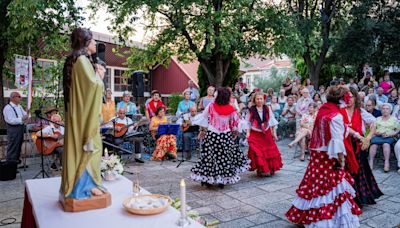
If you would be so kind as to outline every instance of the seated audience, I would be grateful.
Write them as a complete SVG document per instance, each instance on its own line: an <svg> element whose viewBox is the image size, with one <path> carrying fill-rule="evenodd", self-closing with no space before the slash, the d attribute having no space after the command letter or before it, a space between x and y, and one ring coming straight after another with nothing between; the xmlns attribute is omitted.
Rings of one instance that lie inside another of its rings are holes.
<svg viewBox="0 0 400 228"><path fill-rule="evenodd" d="M373 162L377 151L378 145L382 145L385 162L384 163L384 172L388 172L390 168L389 158L390 156L390 151L391 145L395 144L395 137L398 133L400 129L400 125L399 120L390 115L392 107L389 103L385 103L381 105L382 116L377 118L376 125L376 132L371 140L371 144L369 152L369 164L372 170L373 166Z"/></svg>
<svg viewBox="0 0 400 228"><path fill-rule="evenodd" d="M51 123L47 126L35 133L38 138L35 140L42 140L40 137L43 137L43 141L50 138L52 141L52 143L56 142L57 148L56 146L53 152L50 152L54 154L54 161L51 165L50 168L54 170L58 170L56 162L58 161L58 162L61 167L62 161L61 162L62 157L64 141L63 139L64 133L64 127L59 125L63 125L63 122L60 115L56 114L53 114L50 119L53 123L54 122L58 124Z"/></svg>
<svg viewBox="0 0 400 228"><path fill-rule="evenodd" d="M278 102L278 98L276 96L272 96L271 104L270 106L275 118L275 119L279 120L280 115L282 111L282 110Z"/></svg>
<svg viewBox="0 0 400 228"><path fill-rule="evenodd" d="M268 88L267 91L266 104L271 103L272 99L273 95L274 97L274 92L273 88Z"/></svg>
<svg viewBox="0 0 400 228"><path fill-rule="evenodd" d="M293 84L290 78L288 76L285 80L285 81L282 85L282 87L285 93L285 94L283 95L288 96L292 94L292 90Z"/></svg>
<svg viewBox="0 0 400 228"><path fill-rule="evenodd" d="M188 81L188 85L189 87L184 91L189 90L190 92L190 100L193 102L197 102L200 97L200 94L198 90L195 86L194 82L191 80Z"/></svg>
<svg viewBox="0 0 400 228"><path fill-rule="evenodd" d="M322 101L320 95L317 93L315 93L312 99L313 99L313 102L316 103L321 102L322 104Z"/></svg>
<svg viewBox="0 0 400 228"><path fill-rule="evenodd" d="M309 91L311 97L313 97L315 92L314 86L310 79L308 77L304 82L304 88L307 88Z"/></svg>
<svg viewBox="0 0 400 228"><path fill-rule="evenodd" d="M126 91L124 91L123 94L123 100L119 102L118 103L116 109L116 110L120 110L118 109L123 108L125 111L125 115L132 115L137 114L139 113L139 109L136 105L135 103L130 101L131 96L130 92Z"/></svg>
<svg viewBox="0 0 400 228"><path fill-rule="evenodd" d="M151 120L149 128L151 133L153 137L156 141L156 147L151 158L151 160L164 160L165 156L170 159L175 159L177 155L176 136L174 135L167 135L167 134L159 136L157 135L158 127L161 124L166 124L168 123L167 119L165 115L165 111L163 107L158 107L156 111L156 116L154 116Z"/></svg>
<svg viewBox="0 0 400 228"><path fill-rule="evenodd" d="M293 147L296 143L300 142L301 152L300 160L302 161L306 160L305 159L306 139L310 137L313 129L314 122L316 115L317 104L315 103L310 103L308 109L308 113L304 114L303 115L300 121L300 130L296 133L296 137L292 142L288 144L289 148Z"/></svg>
<svg viewBox="0 0 400 228"><path fill-rule="evenodd" d="M293 137L293 133L295 132L296 122L296 117L295 119L296 114L293 96L289 96L287 99L287 102L282 112L278 127L280 133L279 134L281 137L283 129L287 130L291 134L288 136Z"/></svg>
<svg viewBox="0 0 400 228"><path fill-rule="evenodd" d="M155 117L155 113L158 107L163 107L165 110L166 108L161 99L161 95L158 90L153 90L151 93L152 98L149 101L146 105L146 109L145 114L147 119L150 120L154 115Z"/></svg>
<svg viewBox="0 0 400 228"><path fill-rule="evenodd" d="M198 119L196 106L193 106L189 108L190 112L186 114L185 114L179 119L177 123L181 124L181 128L183 133L183 151L186 155L187 160L191 159L191 145L192 139L196 139L199 132L199 128L194 125L192 121L195 121L197 117Z"/></svg>
<svg viewBox="0 0 400 228"><path fill-rule="evenodd" d="M105 92L105 100L102 105L102 114L103 124L107 123L108 122L114 117L116 116L116 108L115 103L112 99L112 92L110 88L107 88Z"/></svg>
<svg viewBox="0 0 400 228"><path fill-rule="evenodd" d="M232 95L237 99L239 99L243 93L238 83L236 83L232 92Z"/></svg>
<svg viewBox="0 0 400 228"><path fill-rule="evenodd" d="M199 104L199 110L204 110L208 105L214 101L215 97L214 98L215 87L211 86L208 86L207 91L207 96L201 98Z"/></svg>
<svg viewBox="0 0 400 228"><path fill-rule="evenodd" d="M377 104L380 109L380 105L384 103L387 103L388 102L388 98L387 96L383 94L383 90L384 91L382 87L378 87L376 95L375 94L376 98Z"/></svg>
<svg viewBox="0 0 400 228"><path fill-rule="evenodd" d="M383 90L383 94L387 96L389 96L390 92L395 88L394 82L390 80L390 72L387 70L384 71L384 76L382 81L381 81L379 85Z"/></svg>
<svg viewBox="0 0 400 228"><path fill-rule="evenodd" d="M359 95L361 104L360 105L361 108L365 108L365 104L366 102L364 100L366 96L365 97L365 92L361 91L359 91L358 94Z"/></svg>
<svg viewBox="0 0 400 228"><path fill-rule="evenodd" d="M394 88L390 93L390 94L388 98L388 102L386 103L390 103L392 106L393 108L396 104L397 106L397 101L399 100L398 95L397 89Z"/></svg>
<svg viewBox="0 0 400 228"><path fill-rule="evenodd" d="M115 132L120 132L125 129L127 129L126 133L119 137L113 137L113 135L108 135L106 140L119 146L120 145L124 142L127 141L131 142L134 144L135 152L135 161L140 163L144 163L144 162L141 158L141 145L143 141L143 137L130 137L127 139L124 137L135 132L137 127L137 123L133 123L132 119L128 117L126 117L126 112L124 108L120 107L117 114L118 118L116 120L114 124L119 125L115 127Z"/></svg>
<svg viewBox="0 0 400 228"><path fill-rule="evenodd" d="M382 116L382 114L380 110L375 109L376 103L374 99L368 99L368 100L365 104L365 108L367 112L371 113L375 118Z"/></svg>
<svg viewBox="0 0 400 228"><path fill-rule="evenodd" d="M282 111L285 105L287 100L287 96L285 94L285 90L283 89L281 89L278 97L278 102L280 106L280 107Z"/></svg>
<svg viewBox="0 0 400 228"><path fill-rule="evenodd" d="M357 83L355 83L353 78L350 78L349 80L349 84L347 86L350 88L351 87L357 90L358 92L359 89Z"/></svg>
<svg viewBox="0 0 400 228"><path fill-rule="evenodd" d="M187 113L189 113L189 109L190 107L195 106L195 101L194 103L191 99L190 101L191 96L191 92L190 90L186 90L182 93L184 98L183 100L179 102L178 107L176 112L176 116L179 117L184 114Z"/></svg>
<svg viewBox="0 0 400 228"><path fill-rule="evenodd" d="M326 97L327 93L326 94L325 86L321 85L320 87L319 85L319 92L320 98L322 103L326 103L327 101Z"/></svg>

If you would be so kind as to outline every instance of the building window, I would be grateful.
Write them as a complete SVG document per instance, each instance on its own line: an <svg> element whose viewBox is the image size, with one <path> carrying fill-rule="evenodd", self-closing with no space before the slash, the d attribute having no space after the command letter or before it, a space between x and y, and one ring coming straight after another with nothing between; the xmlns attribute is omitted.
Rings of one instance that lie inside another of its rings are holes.
<svg viewBox="0 0 400 228"><path fill-rule="evenodd" d="M38 87L49 86L44 82L50 82L54 81L52 74L51 69L55 64L57 62L50 60L42 59L38 59L35 64L33 68L34 68L33 77L33 83L34 87Z"/></svg>
<svg viewBox="0 0 400 228"><path fill-rule="evenodd" d="M112 69L108 68L106 70L104 82L105 82L105 88L111 88L111 70Z"/></svg>
<svg viewBox="0 0 400 228"><path fill-rule="evenodd" d="M130 78L129 76L125 76L124 73L127 71L123 70L115 69L114 72L114 91L118 92L125 91L125 90L132 91L132 85L128 82L130 82Z"/></svg>

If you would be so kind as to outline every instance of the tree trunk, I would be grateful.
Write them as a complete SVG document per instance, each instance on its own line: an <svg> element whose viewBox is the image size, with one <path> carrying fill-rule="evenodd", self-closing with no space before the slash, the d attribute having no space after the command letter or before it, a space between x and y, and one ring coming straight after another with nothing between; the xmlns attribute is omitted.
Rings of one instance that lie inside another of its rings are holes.
<svg viewBox="0 0 400 228"><path fill-rule="evenodd" d="M216 88L224 86L223 82L228 72L228 69L232 60L232 58L230 57L224 58L221 54L217 54L209 60L199 59L199 61L204 71L207 76L209 84L218 87Z"/></svg>
<svg viewBox="0 0 400 228"><path fill-rule="evenodd" d="M0 3L0 57L0 106L1 110L0 115L0 126L1 128L5 128L5 123L2 110L3 110L5 104L4 99L3 77L3 71L6 59L8 48L7 37L3 34L6 34L9 26L10 22L7 11L9 5L11 4L12 0L1 0Z"/></svg>

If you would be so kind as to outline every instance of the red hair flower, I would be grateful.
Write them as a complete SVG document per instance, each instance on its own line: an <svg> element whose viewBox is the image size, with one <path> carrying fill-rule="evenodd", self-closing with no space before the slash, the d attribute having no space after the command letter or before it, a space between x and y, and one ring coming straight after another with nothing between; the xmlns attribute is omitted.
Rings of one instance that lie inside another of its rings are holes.
<svg viewBox="0 0 400 228"><path fill-rule="evenodd" d="M352 97L352 93L351 92L348 92L344 95L343 99L346 105L348 105L349 104Z"/></svg>

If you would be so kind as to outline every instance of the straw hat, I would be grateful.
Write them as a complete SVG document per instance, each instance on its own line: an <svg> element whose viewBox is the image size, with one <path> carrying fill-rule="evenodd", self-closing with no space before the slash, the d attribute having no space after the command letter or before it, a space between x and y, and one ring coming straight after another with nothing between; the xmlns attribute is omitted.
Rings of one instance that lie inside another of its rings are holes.
<svg viewBox="0 0 400 228"><path fill-rule="evenodd" d="M45 114L49 113L53 111L57 111L58 113L58 109L57 108L53 106L50 106L46 108L45 107L44 112Z"/></svg>

